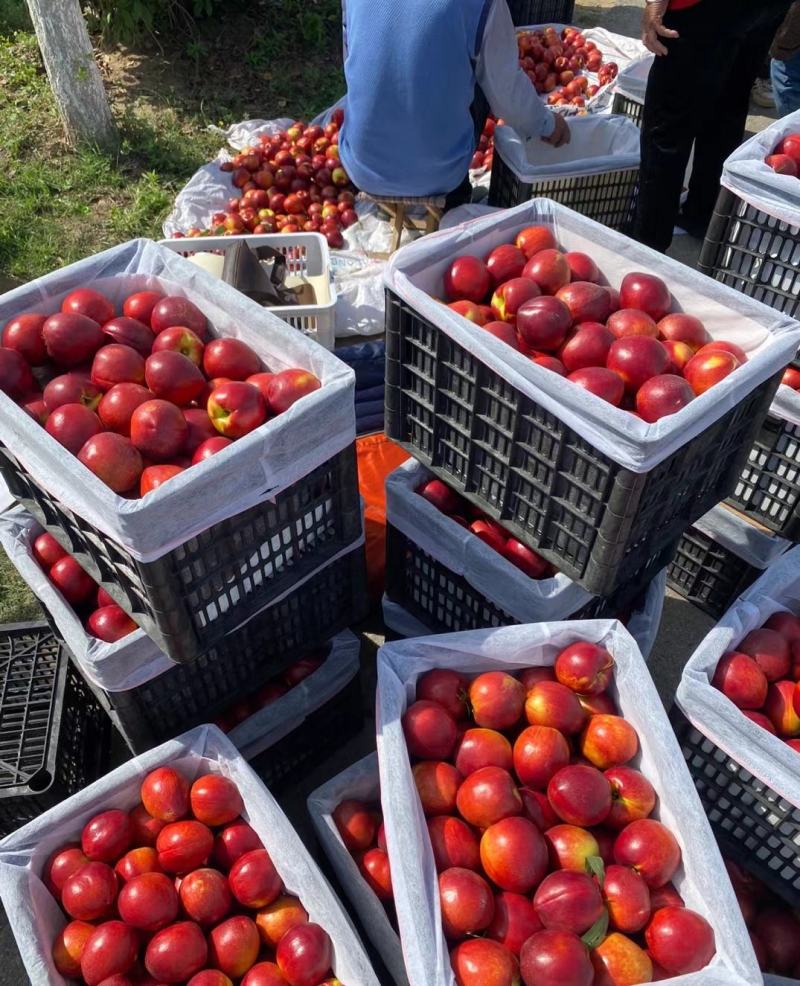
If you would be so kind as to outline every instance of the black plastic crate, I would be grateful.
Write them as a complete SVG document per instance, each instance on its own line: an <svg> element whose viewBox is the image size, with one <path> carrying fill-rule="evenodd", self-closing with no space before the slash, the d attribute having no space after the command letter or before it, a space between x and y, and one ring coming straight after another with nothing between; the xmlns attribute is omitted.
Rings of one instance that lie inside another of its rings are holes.
<svg viewBox="0 0 800 986"><path fill-rule="evenodd" d="M630 226L635 214L640 172L639 168L616 170L588 176L541 180L528 183L519 178L503 160L497 145L494 155L488 201L489 206L511 208L537 197L548 198L608 227L625 232Z"/></svg>
<svg viewBox="0 0 800 986"><path fill-rule="evenodd" d="M731 410L648 473L637 473L624 469L525 395L388 290L386 300L387 358L386 395L386 434L451 486L594 595L610 596L620 586L630 583L655 556L675 544L688 526L729 494L739 475L755 434L776 392L780 375L763 383Z"/></svg>
<svg viewBox="0 0 800 986"><path fill-rule="evenodd" d="M296 784L298 776L305 775L328 759L332 752L357 735L363 727L364 715L361 679L358 674L343 690L307 717L304 723L251 761L251 765L272 792L279 791L289 783Z"/></svg>
<svg viewBox="0 0 800 986"><path fill-rule="evenodd" d="M800 541L800 427L770 412L763 421L752 446L746 463L728 500L737 509L779 535L793 541Z"/></svg>
<svg viewBox="0 0 800 986"><path fill-rule="evenodd" d="M111 723L70 661L68 653L44 622L0 626L0 835L9 833L93 782L107 770L110 750Z"/></svg>
<svg viewBox="0 0 800 986"><path fill-rule="evenodd" d="M641 127L644 108L644 104L633 99L620 92L614 94L612 105L612 113L618 115L624 115L638 126Z"/></svg>
<svg viewBox="0 0 800 986"><path fill-rule="evenodd" d="M215 645L189 665L179 665L138 686L123 692L109 692L90 686L133 752L141 753L197 725L212 721L237 702L252 695L258 688L305 654L320 647L338 633L364 617L368 604L364 549L360 546L338 559Z"/></svg>
<svg viewBox="0 0 800 986"><path fill-rule="evenodd" d="M514 625L520 622L496 605L471 585L469 581L424 551L401 531L387 523L386 578L385 591L388 599L401 606L434 633L445 633ZM650 581L668 562L669 549L657 557L639 576L609 599L598 597L573 614L559 615L555 619L600 619L617 618L636 608L645 595Z"/></svg>
<svg viewBox="0 0 800 986"><path fill-rule="evenodd" d="M700 270L718 281L791 316L800 314L800 228L791 226L753 207L727 189L722 188L705 238L698 265Z"/></svg>
<svg viewBox="0 0 800 986"><path fill-rule="evenodd" d="M0 446L0 473L14 496L133 618L172 660L182 663L193 661L245 620L282 595L357 539L361 533L361 514L354 445L344 449L274 498L218 523L153 562L138 562L123 548L68 509L35 482L8 449Z"/></svg>
<svg viewBox="0 0 800 986"><path fill-rule="evenodd" d="M520 27L554 24L572 24L574 17L575 0L508 0L508 5L511 12L514 25Z"/></svg>
<svg viewBox="0 0 800 986"><path fill-rule="evenodd" d="M677 550L668 569L667 586L703 611L716 619L720 618L738 597L743 592L762 574L763 570L749 564L733 552L692 526L685 533L678 543Z"/></svg>
<svg viewBox="0 0 800 986"><path fill-rule="evenodd" d="M701 733L673 706L671 717L684 757L717 841L724 856L746 868L795 908L800 907L800 809L753 775Z"/></svg>

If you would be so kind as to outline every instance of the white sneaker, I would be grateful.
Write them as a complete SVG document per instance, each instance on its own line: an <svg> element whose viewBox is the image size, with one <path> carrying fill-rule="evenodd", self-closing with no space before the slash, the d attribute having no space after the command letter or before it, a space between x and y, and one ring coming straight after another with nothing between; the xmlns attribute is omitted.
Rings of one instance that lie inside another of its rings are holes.
<svg viewBox="0 0 800 986"><path fill-rule="evenodd" d="M769 79L757 79L755 82L751 92L751 98L753 103L761 108L770 109L776 106L774 97L772 84Z"/></svg>

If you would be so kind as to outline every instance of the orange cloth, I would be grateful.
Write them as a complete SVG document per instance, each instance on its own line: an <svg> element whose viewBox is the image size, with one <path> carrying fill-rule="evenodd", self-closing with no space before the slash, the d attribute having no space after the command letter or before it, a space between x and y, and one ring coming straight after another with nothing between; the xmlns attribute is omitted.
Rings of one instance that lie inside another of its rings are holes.
<svg viewBox="0 0 800 986"><path fill-rule="evenodd" d="M409 454L386 438L384 434L380 433L357 438L356 445L360 492L365 504L365 534L368 583L371 597L378 600L383 592L385 569L385 540L386 516L385 478L395 469L409 458Z"/></svg>

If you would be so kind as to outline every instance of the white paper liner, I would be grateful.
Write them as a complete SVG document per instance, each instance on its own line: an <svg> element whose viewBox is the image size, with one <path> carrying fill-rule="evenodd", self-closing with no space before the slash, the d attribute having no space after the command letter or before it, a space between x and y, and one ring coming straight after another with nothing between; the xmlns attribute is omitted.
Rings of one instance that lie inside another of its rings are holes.
<svg viewBox="0 0 800 986"><path fill-rule="evenodd" d="M660 795L656 815L671 829L681 845L684 860L673 881L689 907L704 915L715 929L717 953L709 967L696 974L676 977L669 981L682 986L717 986L760 982L760 976L741 915L710 828L674 734L645 665L631 636L615 621L585 621L513 627L422 638L384 645L378 656L377 739L382 800L395 899L410 986L453 986L447 947L441 927L436 872L425 820L414 785L400 719L414 697L417 678L431 668L450 668L472 675L491 669L519 670L531 666L552 664L558 651L575 639L588 639L608 647L615 657L616 671L613 692L622 713L639 733L640 751L633 763L647 775Z"/></svg>
<svg viewBox="0 0 800 986"><path fill-rule="evenodd" d="M29 977L36 986L67 986L67 981L56 972L51 956L52 939L68 921L38 876L51 853L64 844L79 838L83 826L96 812L112 808L131 809L138 803L140 783L148 772L164 764L172 764L191 779L207 772L219 772L237 783L245 804L243 815L262 840L289 892L299 896L312 922L318 922L330 935L334 948L334 972L348 986L380 986L356 932L345 911L276 801L233 745L215 726L199 727L130 761L0 841L0 895Z"/></svg>

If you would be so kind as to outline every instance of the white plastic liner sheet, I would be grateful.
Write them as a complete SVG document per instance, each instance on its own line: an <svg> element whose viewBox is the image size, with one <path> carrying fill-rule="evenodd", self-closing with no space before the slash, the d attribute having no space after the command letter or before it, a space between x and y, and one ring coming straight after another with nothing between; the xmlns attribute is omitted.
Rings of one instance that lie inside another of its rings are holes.
<svg viewBox="0 0 800 986"><path fill-rule="evenodd" d="M352 799L372 803L380 803L380 789L377 753L372 753L343 771L312 792L306 803L318 838L339 882L353 905L368 936L378 952L397 986L408 986L408 982L399 937L391 923L383 905L362 875L355 860L344 844L332 816L337 806L344 800Z"/></svg>
<svg viewBox="0 0 800 986"><path fill-rule="evenodd" d="M566 619L591 600L593 596L560 572L551 578L539 580L532 579L471 532L443 513L416 492L423 483L435 476L412 458L392 472L386 479L386 521L398 529L421 548L457 574L465 577L483 595L518 621L527 623L551 620Z"/></svg>
<svg viewBox="0 0 800 986"><path fill-rule="evenodd" d="M427 237L398 251L386 266L385 285L457 343L480 357L490 368L558 418L619 465L639 473L647 472L704 430L792 360L800 344L800 323L632 240L547 199L535 199L521 205ZM672 291L676 310L687 311L702 319L712 337L739 344L748 354L749 362L680 411L651 425L577 387L568 387L562 378L538 365L438 302L444 272L452 258L464 253L483 257L495 247L514 239L516 232L530 224L550 224L563 249L590 253L611 286L618 288L625 274L638 270L655 274L664 279Z"/></svg>
<svg viewBox="0 0 800 986"><path fill-rule="evenodd" d="M509 126L500 126L495 129L495 148L513 173L525 183L540 181L586 177L604 173L638 168L640 164L640 130L627 116L578 116L570 122L571 142L559 148L552 147L537 138L523 139Z"/></svg>
<svg viewBox="0 0 800 986"><path fill-rule="evenodd" d="M732 510L720 504L697 520L693 526L751 565L759 569L765 569L792 546L789 541L757 527Z"/></svg>
<svg viewBox="0 0 800 986"><path fill-rule="evenodd" d="M415 787L401 725L402 714L414 699L417 677L433 668L450 668L469 675L499 669L514 671L536 665L552 665L558 652L575 639L587 639L605 645L615 657L616 671L613 692L622 713L638 731L641 750L632 764L649 776L660 796L656 816L672 829L681 846L684 860L673 881L688 905L706 917L715 929L717 953L708 968L696 974L676 977L670 981L681 986L740 986L760 981L760 975L736 900L713 836L671 726L634 640L617 621L588 621L522 626L421 638L385 645L378 654L377 740L382 801L398 919L410 986L454 986L447 946L441 927L436 872L425 820Z"/></svg>
<svg viewBox="0 0 800 986"><path fill-rule="evenodd" d="M56 972L51 956L52 939L68 921L38 876L51 853L64 844L75 840L88 820L99 811L112 808L131 809L139 802L139 788L145 775L160 765L171 764L192 779L208 772L220 773L237 783L245 804L243 815L260 836L288 890L300 898L312 921L320 924L330 935L334 948L334 972L348 986L380 986L355 930L341 905L278 804L233 745L215 726L201 726L130 761L4 839L0 844L0 894L29 978L38 986L67 986L67 981Z"/></svg>
<svg viewBox="0 0 800 986"><path fill-rule="evenodd" d="M621 94L639 103L644 103L649 75L656 56L647 52L642 56L632 61L618 74L614 89Z"/></svg>
<svg viewBox="0 0 800 986"><path fill-rule="evenodd" d="M793 176L775 173L765 162L765 158L773 153L780 140L787 135L800 132L800 111L796 111L756 134L733 152L725 163L721 180L722 185L752 206L790 226L796 237L800 231L800 179ZM794 259L800 263L800 251L797 251Z"/></svg>
<svg viewBox="0 0 800 986"><path fill-rule="evenodd" d="M800 547L794 547L774 564L746 591L741 595L699 645L685 667L676 695L676 701L687 719L705 736L741 766L795 806L800 807L800 761L797 753L778 738L748 719L723 693L710 684L718 663L725 653L734 649L747 633L762 626L773 613L786 610L800 614Z"/></svg>
<svg viewBox="0 0 800 986"><path fill-rule="evenodd" d="M128 294L149 288L191 298L208 317L213 335L239 338L252 347L272 372L296 366L308 369L320 378L323 387L294 404L290 409L201 464L192 467L143 499L132 500L117 495L65 450L8 397L0 393L0 440L21 460L37 482L62 503L143 562L158 558L216 523L272 498L355 440L354 372L322 347L246 297L169 250L147 240L136 240L110 249L18 288L0 297L0 325L22 311L56 312L64 296L75 287L90 285L108 296L118 309Z"/></svg>

